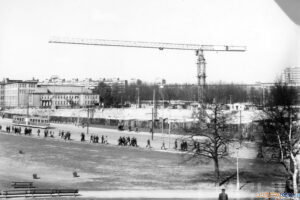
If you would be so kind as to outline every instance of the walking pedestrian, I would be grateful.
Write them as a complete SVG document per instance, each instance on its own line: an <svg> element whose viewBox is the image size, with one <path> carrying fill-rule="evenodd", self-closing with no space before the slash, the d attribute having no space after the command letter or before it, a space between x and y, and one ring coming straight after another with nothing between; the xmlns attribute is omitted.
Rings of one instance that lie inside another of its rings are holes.
<svg viewBox="0 0 300 200"><path fill-rule="evenodd" d="M164 140L161 147L161 149L166 150L165 144Z"/></svg>
<svg viewBox="0 0 300 200"><path fill-rule="evenodd" d="M147 142L146 148L151 148L150 139L148 139Z"/></svg>
<svg viewBox="0 0 300 200"><path fill-rule="evenodd" d="M85 140L85 134L83 133L81 133L81 142L84 142Z"/></svg>
<svg viewBox="0 0 300 200"><path fill-rule="evenodd" d="M101 142L103 145L104 141L104 135L102 135L101 138Z"/></svg>

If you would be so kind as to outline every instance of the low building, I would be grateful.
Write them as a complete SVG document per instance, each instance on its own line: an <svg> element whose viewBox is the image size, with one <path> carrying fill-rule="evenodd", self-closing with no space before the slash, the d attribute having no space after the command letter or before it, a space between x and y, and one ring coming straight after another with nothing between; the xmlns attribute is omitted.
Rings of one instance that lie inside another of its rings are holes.
<svg viewBox="0 0 300 200"><path fill-rule="evenodd" d="M37 88L35 92L32 94L31 101L31 105L29 105L33 107L48 108L75 108L92 106L99 105L100 98L98 94L93 94L91 90L85 88L80 86L71 86L66 85L62 86L47 86L49 87L44 86Z"/></svg>

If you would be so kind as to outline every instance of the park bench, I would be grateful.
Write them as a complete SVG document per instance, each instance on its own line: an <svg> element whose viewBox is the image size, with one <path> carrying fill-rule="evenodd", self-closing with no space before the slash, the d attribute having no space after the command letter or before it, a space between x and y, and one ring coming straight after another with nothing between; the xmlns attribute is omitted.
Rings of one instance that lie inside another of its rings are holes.
<svg viewBox="0 0 300 200"><path fill-rule="evenodd" d="M21 190L9 190L1 191L1 196L2 198L15 197L22 197L26 196L28 189L23 189Z"/></svg>
<svg viewBox="0 0 300 200"><path fill-rule="evenodd" d="M51 195L51 198L53 195L64 196L69 196L71 195L75 197L78 193L78 189L23 189L19 190L7 190L1 191L1 194L2 198L19 197L27 197L32 196L30 197L39 196L47 196Z"/></svg>
<svg viewBox="0 0 300 200"><path fill-rule="evenodd" d="M33 182L12 182L11 185L12 187L17 188L36 188L33 186Z"/></svg>
<svg viewBox="0 0 300 200"><path fill-rule="evenodd" d="M30 189L28 194L31 194L32 196L39 195L49 195L54 196L52 195L65 196L69 196L71 194L75 196L75 198L77 193L78 195L78 189L32 189L31 191Z"/></svg>

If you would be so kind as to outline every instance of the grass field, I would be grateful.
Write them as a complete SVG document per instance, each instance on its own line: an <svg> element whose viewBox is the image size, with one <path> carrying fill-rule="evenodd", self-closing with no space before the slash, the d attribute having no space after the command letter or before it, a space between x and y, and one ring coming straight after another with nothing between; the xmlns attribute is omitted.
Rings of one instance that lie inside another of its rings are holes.
<svg viewBox="0 0 300 200"><path fill-rule="evenodd" d="M181 189L198 190L209 190L220 189L212 184L213 174L213 163L203 164L196 164L193 162L184 162L184 157L180 154L161 152L139 148L123 147L112 145L105 145L74 142L65 142L51 139L37 138L33 138L29 136L24 136L4 134L0 134L0 185L1 189L5 189L10 188L10 181L33 181L32 174L37 173L40 179L34 180L36 186L40 187L55 188L77 188L84 191L115 190L149 190L156 189L177 190ZM281 168L277 165L267 164L256 160L240 159L240 169L242 172L241 179L261 183L263 187L264 191L270 191L271 186L271 182L280 180L284 177L279 174ZM234 158L221 162L221 171L228 174L235 172L236 164ZM80 177L74 179L71 173L75 170L78 172ZM18 150L22 150L25 154L20 154ZM250 189L246 185L245 190Z"/></svg>

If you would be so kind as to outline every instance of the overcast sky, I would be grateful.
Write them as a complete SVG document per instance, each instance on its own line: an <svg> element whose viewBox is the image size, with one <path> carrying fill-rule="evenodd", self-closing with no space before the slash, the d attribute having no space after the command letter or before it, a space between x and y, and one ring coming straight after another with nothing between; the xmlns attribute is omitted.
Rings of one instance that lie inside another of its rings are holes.
<svg viewBox="0 0 300 200"><path fill-rule="evenodd" d="M184 51L128 48L49 44L48 41L51 36L60 36L123 40L204 44L235 45L247 45L247 52L243 53L226 52L222 53L206 52L205 56L207 61L207 82L214 82L219 81L244 83L265 82L273 82L280 74L285 67L299 66L300 60L298 56L300 48L299 41L300 27L290 20L287 16L273 0L136 0L4 0L0 0L0 78L8 77L14 79L48 78L52 75L58 75L64 78L82 78L118 77L122 79L138 78L148 81L154 81L157 77L165 78L167 82L190 83L196 83L196 57L194 51Z"/></svg>

